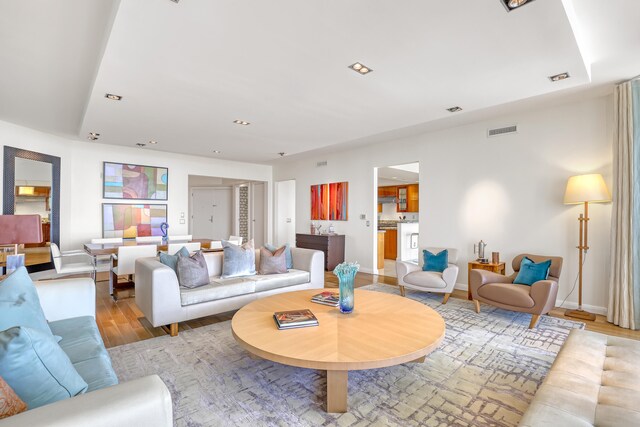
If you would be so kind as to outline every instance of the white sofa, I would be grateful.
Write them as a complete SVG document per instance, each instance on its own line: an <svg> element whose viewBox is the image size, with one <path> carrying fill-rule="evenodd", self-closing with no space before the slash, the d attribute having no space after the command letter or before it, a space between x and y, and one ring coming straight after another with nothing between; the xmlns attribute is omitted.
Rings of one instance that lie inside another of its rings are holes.
<svg viewBox="0 0 640 427"><path fill-rule="evenodd" d="M173 417L171 395L159 376L153 375L139 379L99 389L68 399L43 406L0 420L0 427L21 426L78 427L82 426L103 427L121 425L134 425L138 427L153 426L173 426ZM71 323L77 318L86 320L88 315L95 319L96 300L94 283L89 277L35 282L40 302L46 318L52 326L60 322ZM79 346L72 346L76 352Z"/></svg>
<svg viewBox="0 0 640 427"><path fill-rule="evenodd" d="M178 332L178 323L202 317L239 309L248 303L262 297L284 292L324 287L324 253L320 251L292 247L293 268L288 273L221 279L223 256L222 252L204 252L210 277L210 284L194 289L180 288L176 274L173 269L159 262L158 258L141 258L136 261L135 275L135 302L146 318L154 327L169 326L171 335L176 336ZM256 271L259 264L259 251L256 250Z"/></svg>

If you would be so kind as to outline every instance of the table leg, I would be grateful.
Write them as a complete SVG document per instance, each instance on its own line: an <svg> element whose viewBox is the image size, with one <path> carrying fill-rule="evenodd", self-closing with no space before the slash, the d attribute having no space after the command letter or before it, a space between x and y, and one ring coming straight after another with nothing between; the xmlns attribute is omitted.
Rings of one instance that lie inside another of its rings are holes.
<svg viewBox="0 0 640 427"><path fill-rule="evenodd" d="M348 377L348 371L333 371L327 370L327 399L326 404L328 413L343 413L347 412Z"/></svg>
<svg viewBox="0 0 640 427"><path fill-rule="evenodd" d="M423 356L410 362L411 363L424 363L426 358L426 356Z"/></svg>

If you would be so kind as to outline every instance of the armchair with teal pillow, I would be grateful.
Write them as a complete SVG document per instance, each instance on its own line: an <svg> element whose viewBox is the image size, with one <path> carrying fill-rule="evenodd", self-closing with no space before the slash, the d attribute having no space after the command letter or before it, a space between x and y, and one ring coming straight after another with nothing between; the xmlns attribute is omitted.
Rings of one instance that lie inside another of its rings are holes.
<svg viewBox="0 0 640 427"><path fill-rule="evenodd" d="M535 328L540 316L547 313L555 306L558 289L558 282L562 268L563 259L561 257L520 254L512 262L513 274L509 276L502 275L488 271L472 269L469 276L469 284L475 306L476 312L480 313L480 301L504 309L532 314L529 328Z"/></svg>
<svg viewBox="0 0 640 427"><path fill-rule="evenodd" d="M396 272L401 295L405 297L406 288L410 289L444 294L443 301L445 305L455 286L458 274L457 257L457 249L451 248L440 248L428 247L422 249L419 264L403 261L396 261Z"/></svg>

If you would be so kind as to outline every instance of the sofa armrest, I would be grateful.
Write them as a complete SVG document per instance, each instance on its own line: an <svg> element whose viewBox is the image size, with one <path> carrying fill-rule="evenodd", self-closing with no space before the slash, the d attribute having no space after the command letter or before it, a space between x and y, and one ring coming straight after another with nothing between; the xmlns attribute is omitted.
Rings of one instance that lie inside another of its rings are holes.
<svg viewBox="0 0 640 427"><path fill-rule="evenodd" d="M513 279L509 276L505 276L500 274L484 270L476 269L471 269L468 280L471 291L474 299L476 298L478 289L482 286L488 283L512 283Z"/></svg>
<svg viewBox="0 0 640 427"><path fill-rule="evenodd" d="M558 283L552 280L541 280L536 282L531 286L530 295L535 304L535 311L544 314L548 312L555 307L558 289Z"/></svg>
<svg viewBox="0 0 640 427"><path fill-rule="evenodd" d="M70 318L84 316L93 316L95 319L96 307L96 293L94 281L89 278L71 278L67 279L51 280L34 282L45 317L49 321L55 321Z"/></svg>
<svg viewBox="0 0 640 427"><path fill-rule="evenodd" d="M396 273L399 284L403 284L403 278L408 274L412 272L421 270L420 266L414 263L403 261L396 261Z"/></svg>
<svg viewBox="0 0 640 427"><path fill-rule="evenodd" d="M324 288L324 279L325 269L324 252L310 249L292 247L291 252L293 260L293 268L300 270L307 271L310 273L310 281L314 288Z"/></svg>
<svg viewBox="0 0 640 427"><path fill-rule="evenodd" d="M41 426L56 427L83 427L89 425L93 427L127 426L146 427L173 426L173 417L171 396L166 386L157 375L152 375L95 391L30 410L11 417L0 420L0 427L26 426L35 427Z"/></svg>
<svg viewBox="0 0 640 427"><path fill-rule="evenodd" d="M451 292L455 286L459 270L458 266L453 264L449 264L449 265L443 272L443 279L447 285L446 291L447 290Z"/></svg>
<svg viewBox="0 0 640 427"><path fill-rule="evenodd" d="M135 263L135 303L150 323L155 327L167 325L183 321L185 316L181 303L179 283L175 271L171 268L161 263L155 258L138 258Z"/></svg>

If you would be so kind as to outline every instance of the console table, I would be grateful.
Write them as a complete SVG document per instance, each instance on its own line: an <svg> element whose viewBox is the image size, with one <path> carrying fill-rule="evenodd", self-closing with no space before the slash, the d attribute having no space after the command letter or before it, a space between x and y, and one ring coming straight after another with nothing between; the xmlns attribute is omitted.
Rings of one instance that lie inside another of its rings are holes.
<svg viewBox="0 0 640 427"><path fill-rule="evenodd" d="M296 234L296 246L300 248L314 249L324 252L325 264L325 270L330 271L334 269L338 264L344 262L345 246L345 236L336 234L329 235Z"/></svg>

